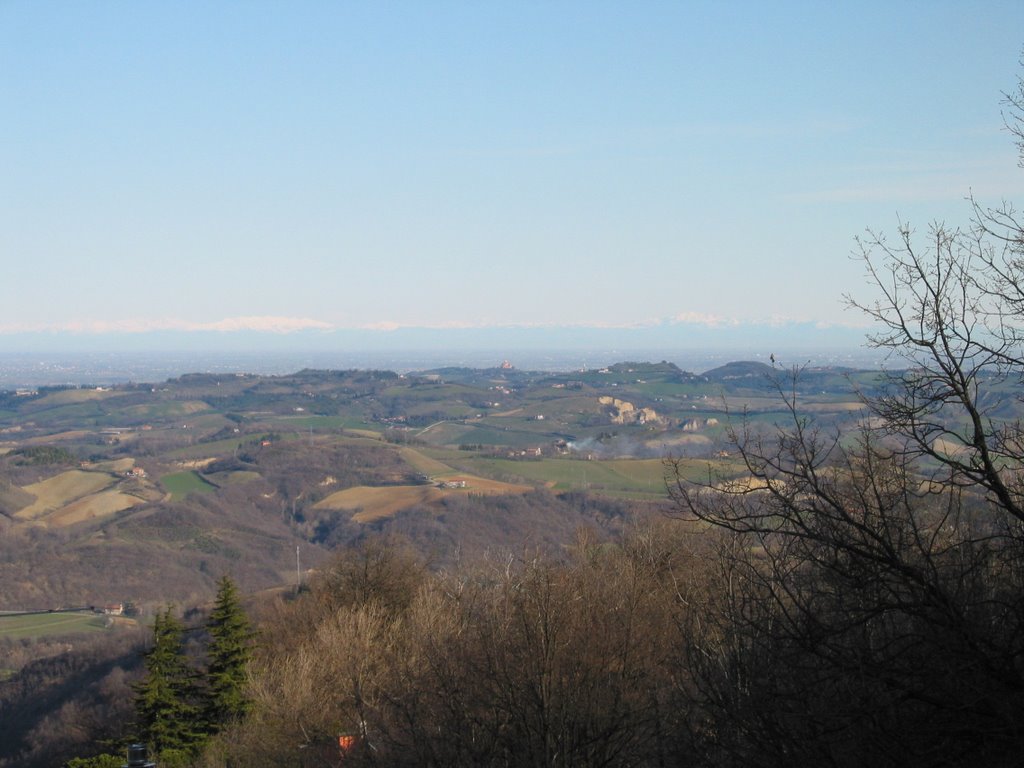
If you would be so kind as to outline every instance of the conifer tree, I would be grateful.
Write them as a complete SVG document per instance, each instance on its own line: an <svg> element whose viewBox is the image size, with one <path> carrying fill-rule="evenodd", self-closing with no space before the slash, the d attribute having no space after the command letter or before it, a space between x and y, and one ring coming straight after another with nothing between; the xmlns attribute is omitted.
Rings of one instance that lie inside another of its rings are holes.
<svg viewBox="0 0 1024 768"><path fill-rule="evenodd" d="M245 714L249 704L245 691L247 666L251 656L253 632L249 620L242 607L236 586L227 575L219 581L215 604L208 621L207 627L209 634L206 707L206 723L208 728L214 732L220 729L224 724Z"/></svg>
<svg viewBox="0 0 1024 768"><path fill-rule="evenodd" d="M194 703L195 697L194 676L183 653L183 627L169 607L162 613L158 613L154 625L154 644L145 657L146 678L136 687L136 711L142 738L149 744L154 753L159 754L168 750L189 751L195 748L199 741L198 710Z"/></svg>

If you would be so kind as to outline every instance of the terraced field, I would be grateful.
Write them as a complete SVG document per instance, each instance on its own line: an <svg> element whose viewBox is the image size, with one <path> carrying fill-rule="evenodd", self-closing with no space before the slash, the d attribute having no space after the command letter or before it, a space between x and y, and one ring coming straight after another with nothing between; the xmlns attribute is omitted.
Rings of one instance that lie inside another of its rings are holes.
<svg viewBox="0 0 1024 768"><path fill-rule="evenodd" d="M418 450L408 447L399 447L398 450L403 459L412 466L415 470L431 477L449 474L455 472L451 466L428 456Z"/></svg>
<svg viewBox="0 0 1024 768"><path fill-rule="evenodd" d="M106 517L145 503L145 499L117 490L111 489L87 496L71 503L64 507L44 517L45 524L49 527L61 527L99 518Z"/></svg>
<svg viewBox="0 0 1024 768"><path fill-rule="evenodd" d="M114 473L122 474L135 467L135 459L128 457L110 461L96 463L91 466L96 470Z"/></svg>
<svg viewBox="0 0 1024 768"><path fill-rule="evenodd" d="M363 523L391 516L403 510L418 506L435 504L449 495L469 493L491 495L529 492L533 486L506 483L475 476L458 474L444 478L450 482L465 481L466 488L445 489L430 485L383 486L379 487L359 486L334 493L316 504L316 508L352 512L354 521Z"/></svg>
<svg viewBox="0 0 1024 768"><path fill-rule="evenodd" d="M108 473L77 470L70 470L43 481L26 486L24 490L36 497L36 501L16 513L16 517L23 520L36 520L73 502L108 488L115 483L115 478Z"/></svg>
<svg viewBox="0 0 1024 768"><path fill-rule="evenodd" d="M669 468L662 459L616 459L588 461L576 458L546 458L542 460L518 460L483 457L470 457L458 463L480 474L511 482L521 481L545 486L556 491L585 490L641 499L660 499L666 497L666 477L669 473ZM725 460L701 460L687 460L679 465L683 475L691 479L700 479L706 476L710 466L728 476L738 473L741 469Z"/></svg>

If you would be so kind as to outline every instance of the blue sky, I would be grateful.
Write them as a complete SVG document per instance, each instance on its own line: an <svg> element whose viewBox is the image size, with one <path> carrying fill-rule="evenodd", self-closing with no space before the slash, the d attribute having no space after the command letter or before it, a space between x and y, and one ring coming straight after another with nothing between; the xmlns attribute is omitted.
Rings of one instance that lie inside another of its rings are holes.
<svg viewBox="0 0 1024 768"><path fill-rule="evenodd" d="M1024 38L1024 2L678 3L307 3L35 3L0 1L0 251L0 352L8 336L41 331L75 338L109 332L515 326L639 326L655 324L858 324L861 318L843 308L843 292L865 295L862 267L848 257L865 226L892 232L899 216L923 232L933 220L966 225L971 191L984 203L1024 198L1024 176L1000 116L1001 93L1016 87Z"/></svg>

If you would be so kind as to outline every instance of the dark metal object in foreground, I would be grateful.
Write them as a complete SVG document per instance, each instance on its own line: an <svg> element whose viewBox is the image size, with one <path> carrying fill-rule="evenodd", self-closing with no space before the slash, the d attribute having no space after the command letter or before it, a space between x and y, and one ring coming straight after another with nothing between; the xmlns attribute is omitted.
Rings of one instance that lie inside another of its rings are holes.
<svg viewBox="0 0 1024 768"><path fill-rule="evenodd" d="M133 744L128 749L127 762L123 768L156 768L156 763L148 759L147 747L142 744Z"/></svg>

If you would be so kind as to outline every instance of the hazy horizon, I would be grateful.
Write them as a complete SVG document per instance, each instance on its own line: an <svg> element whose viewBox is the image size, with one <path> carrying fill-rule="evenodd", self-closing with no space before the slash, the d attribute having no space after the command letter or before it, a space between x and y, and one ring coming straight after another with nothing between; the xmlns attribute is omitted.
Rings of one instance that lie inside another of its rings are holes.
<svg viewBox="0 0 1024 768"><path fill-rule="evenodd" d="M1014 145L1003 128L999 102L1018 77L1024 3L676 4L654 3L464 4L207 4L187 1L166 5L0 3L0 97L6 106L0 148L4 279L0 284L0 349L159 345L160 334L188 334L188 345L209 346L202 334L238 334L224 345L277 349L281 334L469 331L670 328L696 334L737 326L774 345L803 346L802 327L855 328L864 319L844 308L844 293L871 301L853 239L868 227L891 233L903 221L926 243L929 222L969 223L968 194L985 206L1024 192Z"/></svg>
<svg viewBox="0 0 1024 768"><path fill-rule="evenodd" d="M158 383L190 373L285 375L305 369L335 370L368 369L408 373L450 367L496 368L506 362L520 370L560 372L597 369L620 362L670 362L691 373L702 373L730 362L750 360L769 364L774 355L776 365L785 368L808 365L870 369L879 367L884 359L877 351L863 348L803 349L797 350L782 348L769 354L752 348L727 350L705 349L519 349L505 354L499 349L462 349L355 350L351 351L301 350L239 350L232 352L169 350L156 352L130 351L0 352L0 390L45 386L103 386L130 383Z"/></svg>

